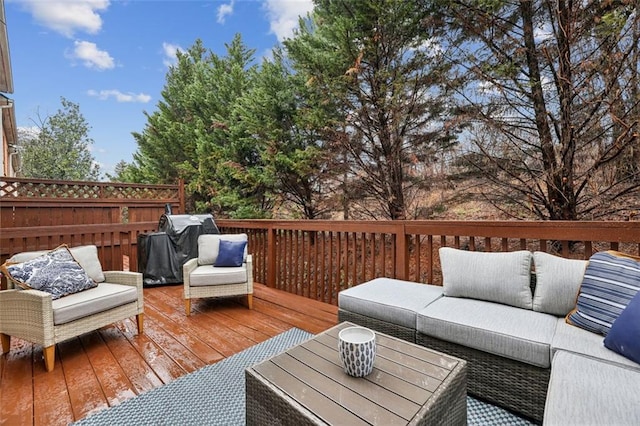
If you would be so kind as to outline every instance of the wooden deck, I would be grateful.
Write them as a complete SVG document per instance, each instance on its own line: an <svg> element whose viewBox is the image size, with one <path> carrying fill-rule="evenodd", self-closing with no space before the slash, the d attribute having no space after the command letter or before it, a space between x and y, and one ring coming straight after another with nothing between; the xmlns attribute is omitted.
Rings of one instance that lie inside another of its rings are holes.
<svg viewBox="0 0 640 426"><path fill-rule="evenodd" d="M234 299L206 299L195 301L192 306L193 314L189 317L185 316L181 285L145 288L145 333L137 336L135 322L130 319L57 345L55 369L50 373L45 373L41 347L13 338L11 352L3 355L0 362L0 425L65 425L95 412L120 403L139 394L172 381L181 376L218 361L294 327L313 333L321 332L337 323L337 307L255 284L254 309L250 311Z"/></svg>

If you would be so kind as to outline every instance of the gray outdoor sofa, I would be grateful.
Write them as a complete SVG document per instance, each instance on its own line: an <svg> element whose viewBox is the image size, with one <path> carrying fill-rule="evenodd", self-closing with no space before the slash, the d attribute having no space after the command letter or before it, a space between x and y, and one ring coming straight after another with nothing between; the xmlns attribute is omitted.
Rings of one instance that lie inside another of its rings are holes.
<svg viewBox="0 0 640 426"><path fill-rule="evenodd" d="M539 252L483 253L444 248L440 252L443 275L443 287L385 278L379 278L343 291L339 295L339 320L352 322L468 360L468 393L536 421L551 425L585 424L640 424L640 365L604 347L603 336L566 323L565 317L574 308L588 261L566 259Z"/></svg>

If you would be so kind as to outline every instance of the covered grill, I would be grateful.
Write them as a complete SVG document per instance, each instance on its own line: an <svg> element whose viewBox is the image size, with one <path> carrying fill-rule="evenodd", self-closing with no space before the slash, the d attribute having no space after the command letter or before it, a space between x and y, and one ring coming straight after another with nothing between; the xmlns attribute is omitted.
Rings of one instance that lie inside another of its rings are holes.
<svg viewBox="0 0 640 426"><path fill-rule="evenodd" d="M218 234L219 232L212 215L208 214L190 215L175 215L168 213L161 216L158 226L158 232L147 234L139 234L138 239L138 271L143 273L144 286L148 286L183 283L182 267L187 260L198 256L198 237L202 234Z"/></svg>

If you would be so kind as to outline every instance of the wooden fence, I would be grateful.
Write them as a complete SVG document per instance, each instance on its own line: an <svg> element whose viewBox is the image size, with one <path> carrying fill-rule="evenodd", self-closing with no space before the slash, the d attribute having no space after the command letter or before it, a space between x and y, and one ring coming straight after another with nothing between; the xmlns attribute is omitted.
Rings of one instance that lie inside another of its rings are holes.
<svg viewBox="0 0 640 426"><path fill-rule="evenodd" d="M249 236L249 247L253 255L255 280L276 288L333 304L337 304L337 293L341 290L377 277L389 277L427 283L441 284L438 248L446 246L478 251L510 251L519 250L544 251L572 258L588 259L595 251L613 249L640 256L640 222L630 222L468 221L273 221L266 220L250 221L218 220L218 225L226 233L246 232Z"/></svg>
<svg viewBox="0 0 640 426"><path fill-rule="evenodd" d="M183 213L185 207L184 184L172 185L145 185L122 183L40 180L2 177L0 181L0 264L16 252L51 249L63 243L72 246L87 244L97 244L103 268L112 270L137 269L137 235L155 231L167 204L171 205L173 213Z"/></svg>

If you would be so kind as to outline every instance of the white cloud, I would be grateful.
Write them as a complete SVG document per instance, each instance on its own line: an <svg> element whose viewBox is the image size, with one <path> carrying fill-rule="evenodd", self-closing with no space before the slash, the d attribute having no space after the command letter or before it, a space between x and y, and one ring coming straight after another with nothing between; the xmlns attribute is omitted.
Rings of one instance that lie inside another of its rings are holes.
<svg viewBox="0 0 640 426"><path fill-rule="evenodd" d="M21 0L24 7L31 13L35 20L43 26L53 30L67 37L72 37L76 31L85 32L91 34L97 33L102 28L102 20L99 13L105 11L110 4L109 0Z"/></svg>
<svg viewBox="0 0 640 426"><path fill-rule="evenodd" d="M265 0L262 5L267 11L267 17L270 23L270 32L276 35L279 41L292 36L294 29L298 27L299 16L304 16L309 12L313 10L313 0Z"/></svg>
<svg viewBox="0 0 640 426"><path fill-rule="evenodd" d="M164 57L163 64L168 67L176 64L177 60L177 56L176 54L178 50L185 51L179 45L171 44L172 43L163 42L162 46Z"/></svg>
<svg viewBox="0 0 640 426"><path fill-rule="evenodd" d="M98 91L94 90L88 90L87 94L92 97L95 97L100 100L107 100L113 97L117 102L126 103L147 103L151 100L151 96L143 93L136 94L130 92L124 93L120 91L115 89L109 90L102 90Z"/></svg>
<svg viewBox="0 0 640 426"><path fill-rule="evenodd" d="M222 24L225 22L226 16L233 14L235 0L231 0L231 2L227 4L222 4L218 7L217 20L218 23Z"/></svg>
<svg viewBox="0 0 640 426"><path fill-rule="evenodd" d="M77 59L83 62L83 63L87 68L101 70L111 69L115 67L115 63L113 57L111 57L107 51L100 50L95 43L76 40L74 43L74 48L72 52L67 52L66 56L71 59Z"/></svg>

